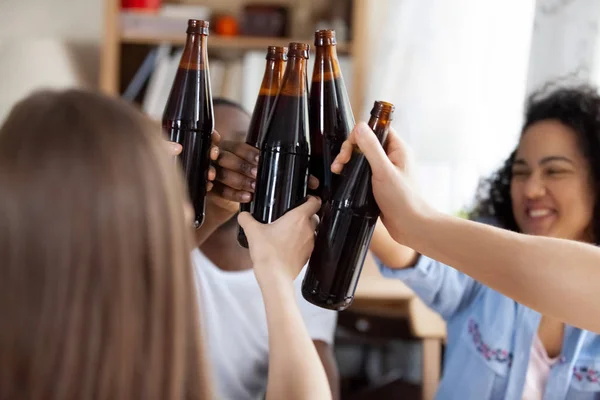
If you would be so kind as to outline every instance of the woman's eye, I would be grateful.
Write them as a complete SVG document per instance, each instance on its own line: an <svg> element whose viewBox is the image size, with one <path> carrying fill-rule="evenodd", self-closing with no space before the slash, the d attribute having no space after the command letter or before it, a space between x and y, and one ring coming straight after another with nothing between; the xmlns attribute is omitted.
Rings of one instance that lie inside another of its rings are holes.
<svg viewBox="0 0 600 400"><path fill-rule="evenodd" d="M513 170L512 172L512 176L525 176L529 174L529 172L524 170Z"/></svg>

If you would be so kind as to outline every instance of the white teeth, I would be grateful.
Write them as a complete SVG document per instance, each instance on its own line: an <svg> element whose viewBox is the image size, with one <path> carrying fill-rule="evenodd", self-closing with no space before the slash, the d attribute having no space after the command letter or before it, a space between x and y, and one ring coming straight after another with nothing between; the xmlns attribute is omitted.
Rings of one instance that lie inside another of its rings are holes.
<svg viewBox="0 0 600 400"><path fill-rule="evenodd" d="M530 217L535 218L539 218L544 217L550 215L551 211L552 210L546 209L538 209L534 210L530 210L529 213L528 213Z"/></svg>

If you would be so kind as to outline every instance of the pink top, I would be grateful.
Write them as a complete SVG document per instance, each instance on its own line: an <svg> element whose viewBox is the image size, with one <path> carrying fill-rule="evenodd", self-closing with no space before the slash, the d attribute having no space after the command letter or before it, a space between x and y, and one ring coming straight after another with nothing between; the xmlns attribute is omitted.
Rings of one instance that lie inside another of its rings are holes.
<svg viewBox="0 0 600 400"><path fill-rule="evenodd" d="M559 358L550 358L547 353L539 337L536 334L533 344L530 357L522 400L542 400L548 377L552 367Z"/></svg>

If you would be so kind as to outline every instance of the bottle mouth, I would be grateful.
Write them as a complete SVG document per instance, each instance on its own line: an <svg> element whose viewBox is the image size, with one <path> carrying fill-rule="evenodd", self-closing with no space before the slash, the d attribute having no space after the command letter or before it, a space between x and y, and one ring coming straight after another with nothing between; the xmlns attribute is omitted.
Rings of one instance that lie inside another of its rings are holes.
<svg viewBox="0 0 600 400"><path fill-rule="evenodd" d="M287 60L287 54L288 50L287 47L279 46L268 46L267 55L266 54L266 59L276 60L278 59Z"/></svg>
<svg viewBox="0 0 600 400"><path fill-rule="evenodd" d="M324 30L319 30L315 31L314 44L316 46L336 45L336 37L335 30L326 29Z"/></svg>
<svg viewBox="0 0 600 400"><path fill-rule="evenodd" d="M186 33L189 34L195 34L208 35L209 33L209 23L210 22L202 20L190 19L188 21L188 27Z"/></svg>
<svg viewBox="0 0 600 400"><path fill-rule="evenodd" d="M307 59L309 58L309 54L310 46L305 43L293 42L289 44L288 49L288 54L287 52L288 57L298 57Z"/></svg>
<svg viewBox="0 0 600 400"><path fill-rule="evenodd" d="M378 118L382 116L383 115L388 115L387 119L391 120L392 118L393 113L395 110L395 106L391 103L383 101L375 101L375 102L371 111L371 115Z"/></svg>

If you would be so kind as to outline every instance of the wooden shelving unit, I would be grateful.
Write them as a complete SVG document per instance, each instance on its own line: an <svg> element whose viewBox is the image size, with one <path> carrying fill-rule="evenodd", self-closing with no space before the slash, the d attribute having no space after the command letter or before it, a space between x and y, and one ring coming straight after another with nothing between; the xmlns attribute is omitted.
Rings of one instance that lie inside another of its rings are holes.
<svg viewBox="0 0 600 400"><path fill-rule="evenodd" d="M100 72L100 89L110 95L118 96L121 79L121 51L122 45L144 45L149 46L167 43L177 45L183 45L185 41L185 35L165 34L154 34L145 32L125 31L121 28L120 15L120 0L105 0L105 11L104 38L102 48ZM209 51L221 50L225 51L245 51L265 49L268 45L288 45L288 43L296 41L312 43L312 38L273 38L240 36L228 37L211 34L209 38ZM352 60L353 76L348 78L352 80L351 102L355 110L361 110L363 104L365 63L368 61L357 57ZM362 32L364 22L360 17L368 5L366 0L353 0L353 32ZM367 45L361 35L355 34L352 43L337 43L338 51L342 54L358 54L357 50Z"/></svg>
<svg viewBox="0 0 600 400"><path fill-rule="evenodd" d="M305 42L305 39L289 38L250 37L246 36L220 36L212 34L209 37L209 43L210 49L232 49L244 51L266 49L267 46L274 45L286 46L291 42ZM183 45L185 42L185 35L153 35L123 32L120 36L121 43L136 44L157 45L163 43L170 43L176 45ZM337 48L339 53L351 53L351 45L347 43L338 43Z"/></svg>

